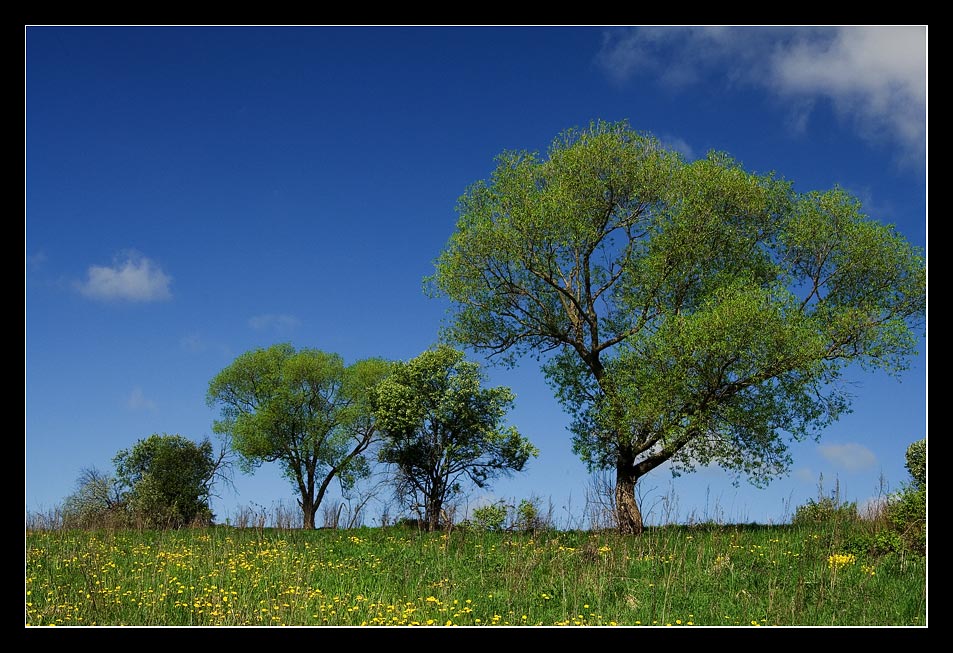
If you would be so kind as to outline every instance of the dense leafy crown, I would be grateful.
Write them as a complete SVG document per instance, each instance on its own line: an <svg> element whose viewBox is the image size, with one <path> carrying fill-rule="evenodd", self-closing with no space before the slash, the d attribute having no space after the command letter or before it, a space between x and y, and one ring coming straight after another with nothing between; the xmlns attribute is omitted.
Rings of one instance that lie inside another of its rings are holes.
<svg viewBox="0 0 953 653"><path fill-rule="evenodd" d="M914 352L925 307L925 267L923 254L893 229L863 215L859 202L842 189L802 193L772 174L757 176L721 152L690 162L624 123L598 123L558 136L545 158L530 152L503 152L489 180L473 184L459 200L457 227L427 283L432 292L452 300L447 339L490 353L508 364L527 352L545 356L544 369L560 400L573 415L574 449L593 467L612 466L622 448L640 457L643 473L669 459L677 470L717 461L758 483L790 465L782 433L802 439L849 409L849 395L834 383L851 363L898 373Z"/></svg>

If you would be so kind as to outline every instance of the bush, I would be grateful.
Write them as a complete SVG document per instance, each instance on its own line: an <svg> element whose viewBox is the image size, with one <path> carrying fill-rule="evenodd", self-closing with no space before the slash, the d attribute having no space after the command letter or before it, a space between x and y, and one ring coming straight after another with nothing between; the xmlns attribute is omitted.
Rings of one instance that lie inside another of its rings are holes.
<svg viewBox="0 0 953 653"><path fill-rule="evenodd" d="M888 503L885 512L885 516L891 529L902 538L910 550L922 554L926 553L926 490L909 487Z"/></svg>
<svg viewBox="0 0 953 653"><path fill-rule="evenodd" d="M839 481L835 481L835 488L831 495L824 495L823 474L819 476L818 487L818 500L811 499L805 504L796 508L791 524L797 525L814 524L832 522L851 522L859 520L856 502L844 502L840 501Z"/></svg>
<svg viewBox="0 0 953 653"><path fill-rule="evenodd" d="M922 489L925 493L926 483L926 439L925 438L911 444L906 451L906 467L912 478L913 486L917 489Z"/></svg>
<svg viewBox="0 0 953 653"><path fill-rule="evenodd" d="M502 530L507 519L508 513L508 506L500 500L496 503L481 507L474 510L470 521L470 525L479 530L499 531Z"/></svg>
<svg viewBox="0 0 953 653"><path fill-rule="evenodd" d="M394 525L397 528L402 529L423 530L427 530L427 522L421 518L413 517L402 517L397 519Z"/></svg>
<svg viewBox="0 0 953 653"><path fill-rule="evenodd" d="M515 529L523 531L537 531L545 528L546 524L541 513L536 499L522 499L516 509L516 516Z"/></svg>
<svg viewBox="0 0 953 653"><path fill-rule="evenodd" d="M900 533L887 529L882 529L875 532L862 532L852 533L848 538L844 547L846 552L861 555L871 555L876 556L900 553L908 549L907 545Z"/></svg>
<svg viewBox="0 0 953 653"><path fill-rule="evenodd" d="M132 523L131 515L124 497L115 478L95 468L83 468L77 482L75 492L65 499L61 511L62 527L68 529L89 529L100 528L105 529L129 527Z"/></svg>
<svg viewBox="0 0 953 653"><path fill-rule="evenodd" d="M906 451L906 467L911 476L911 481L897 493L888 497L875 524L877 531L853 542L854 547L859 551L877 555L906 552L926 555L926 441L922 439L911 444Z"/></svg>
<svg viewBox="0 0 953 653"><path fill-rule="evenodd" d="M474 509L470 518L461 523L461 527L473 530L488 531L497 531L507 530L527 532L535 532L551 527L551 517L544 516L540 509L538 498L534 497L530 499L522 499L516 507L510 505L501 500L489 505Z"/></svg>
<svg viewBox="0 0 953 653"><path fill-rule="evenodd" d="M808 503L798 507L792 520L792 524L798 525L824 523L834 521L852 521L858 518L856 503L852 502L840 502L836 497L822 497L817 500L811 499Z"/></svg>
<svg viewBox="0 0 953 653"><path fill-rule="evenodd" d="M910 551L922 554L926 553L926 439L921 439L910 444L906 452L906 467L911 476L911 482L887 502L884 514L889 528L901 538Z"/></svg>

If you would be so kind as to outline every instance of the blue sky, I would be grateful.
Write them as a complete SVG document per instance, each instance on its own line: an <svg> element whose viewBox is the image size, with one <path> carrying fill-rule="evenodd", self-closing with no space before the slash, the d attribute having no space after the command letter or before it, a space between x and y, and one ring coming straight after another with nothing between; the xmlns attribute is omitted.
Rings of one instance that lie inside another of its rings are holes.
<svg viewBox="0 0 953 653"><path fill-rule="evenodd" d="M198 441L209 435L217 412L204 403L209 380L246 350L282 342L340 353L348 363L370 356L409 360L436 342L447 306L423 294L422 281L455 228L455 202L469 184L489 176L495 156L507 148L543 151L560 131L598 119L627 121L694 159L713 149L726 151L755 172L775 171L805 191L841 185L859 197L870 217L895 225L915 246L927 243L926 27L817 28L433 27L35 27L25 28L25 504L28 511L47 512L71 493L84 466L111 471L113 455L154 433L177 433ZM794 445L792 472L761 491L714 468L675 479L663 468L644 478L640 492L648 521L699 518L780 523L817 492L820 474L827 493L838 483L842 498L862 503L878 493L881 476L893 490L907 480L903 452L927 432L927 347L923 336L919 354L900 378L851 371L855 410L826 431L821 441ZM579 525L593 479L571 451L568 421L532 358L513 370L488 367L489 384L511 386L518 398L508 420L541 449L524 473L495 482L492 496L472 493L470 506L495 498L541 497L562 525ZM234 491L221 486L212 506L221 521L243 506L294 506L295 491L272 464L249 476L236 474Z"/></svg>

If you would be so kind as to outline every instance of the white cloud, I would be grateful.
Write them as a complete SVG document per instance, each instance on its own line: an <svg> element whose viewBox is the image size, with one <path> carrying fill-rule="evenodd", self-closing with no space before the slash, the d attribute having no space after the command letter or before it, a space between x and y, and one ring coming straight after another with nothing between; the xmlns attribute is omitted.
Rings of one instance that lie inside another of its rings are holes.
<svg viewBox="0 0 953 653"><path fill-rule="evenodd" d="M864 133L871 136L884 132L916 152L925 152L926 119L926 28L915 27L861 27L839 28L829 42L801 41L777 52L773 58L772 81L781 93L799 96L826 96L840 112L853 118Z"/></svg>
<svg viewBox="0 0 953 653"><path fill-rule="evenodd" d="M164 273L157 264L149 259L129 252L123 260L117 260L113 267L99 266L94 265L89 267L87 280L74 284L82 294L92 299L108 301L119 300L142 302L169 300L172 296L169 287L172 278Z"/></svg>
<svg viewBox="0 0 953 653"><path fill-rule="evenodd" d="M262 314L250 318L248 323L251 328L258 331L271 330L281 333L285 333L293 330L300 325L300 320L294 316L289 314Z"/></svg>
<svg viewBox="0 0 953 653"><path fill-rule="evenodd" d="M130 410L144 410L155 411L157 408L156 402L150 399L146 398L141 388L137 386L132 391L127 401L127 405Z"/></svg>
<svg viewBox="0 0 953 653"><path fill-rule="evenodd" d="M826 99L867 138L892 140L902 148L904 157L922 159L925 152L926 124L926 28L922 26L854 26L850 27L648 27L607 31L596 59L611 79L620 84L639 74L652 74L663 84L675 88L721 77L727 84L741 83L762 86L792 106L788 124L803 129L810 113L820 99Z"/></svg>
<svg viewBox="0 0 953 653"><path fill-rule="evenodd" d="M874 453L862 445L855 443L820 445L819 450L822 456L828 461L841 466L849 471L856 471L875 468L877 462Z"/></svg>

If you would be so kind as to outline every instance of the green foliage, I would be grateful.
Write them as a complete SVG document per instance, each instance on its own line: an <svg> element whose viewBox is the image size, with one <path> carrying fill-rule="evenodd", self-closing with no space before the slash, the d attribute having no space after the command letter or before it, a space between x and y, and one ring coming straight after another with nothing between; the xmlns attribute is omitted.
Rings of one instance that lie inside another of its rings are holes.
<svg viewBox="0 0 953 653"><path fill-rule="evenodd" d="M102 528L128 525L126 505L119 482L113 477L95 468L84 468L77 481L75 491L64 500L62 507L63 527L71 529Z"/></svg>
<svg viewBox="0 0 953 653"><path fill-rule="evenodd" d="M925 438L912 443L908 448L906 452L906 467L912 478L913 488L926 490L926 440Z"/></svg>
<svg viewBox="0 0 953 653"><path fill-rule="evenodd" d="M846 502L841 500L839 480L835 481L835 488L829 495L825 494L823 473L818 478L818 494L817 499L809 499L807 503L797 507L792 520L792 525L802 525L856 522L859 517L855 502Z"/></svg>
<svg viewBox="0 0 953 653"><path fill-rule="evenodd" d="M123 500L136 520L154 528L178 528L195 524L210 524L213 516L209 506L210 489L217 466L211 443L206 439L198 444L179 435L156 434L141 440L130 449L121 451L113 458L118 485L125 489Z"/></svg>
<svg viewBox="0 0 953 653"><path fill-rule="evenodd" d="M872 540L872 545L868 551L872 554L878 554L885 555L902 553L908 550L908 544L902 535L894 530L881 530L874 534Z"/></svg>
<svg viewBox="0 0 953 653"><path fill-rule="evenodd" d="M522 532L535 532L545 529L549 523L540 511L539 500L535 497L531 499L522 499L515 507L503 500L474 509L469 520L463 522L459 525L466 529L481 531L499 531L504 530Z"/></svg>
<svg viewBox="0 0 953 653"><path fill-rule="evenodd" d="M884 516L889 528L904 544L905 549L921 554L926 552L927 509L926 468L926 440L922 439L911 444L906 451L906 466L911 476L911 482L896 495L889 498L884 510Z"/></svg>
<svg viewBox="0 0 953 653"><path fill-rule="evenodd" d="M874 557L884 557L903 553L909 550L907 544L898 532L888 529L878 529L853 532L847 538L843 548L845 552L860 555Z"/></svg>
<svg viewBox="0 0 953 653"><path fill-rule="evenodd" d="M854 538L852 543L854 551L871 555L909 554L926 555L926 524L925 439L910 444L906 453L907 468L911 475L911 482L896 493L886 498L879 512L871 522L872 532L864 533Z"/></svg>
<svg viewBox="0 0 953 653"><path fill-rule="evenodd" d="M471 523L472 527L480 530L499 531L503 530L505 524L508 516L509 508L503 501L498 502L474 509L472 513Z"/></svg>
<svg viewBox="0 0 953 653"><path fill-rule="evenodd" d="M924 554L926 550L926 490L910 488L888 503L886 510L886 516L892 529L902 537L911 550Z"/></svg>
<svg viewBox="0 0 953 653"><path fill-rule="evenodd" d="M246 352L212 379L208 388L207 403L221 408L221 419L214 421L213 430L229 437L243 471L250 472L265 462L279 462L283 473L298 493L306 528L315 528L315 515L331 481L336 478L347 488L370 472L365 453L378 436L373 416L376 384L388 373L389 363L379 358L365 359L347 367L339 355L306 348L296 351L292 345L284 343Z"/></svg>
<svg viewBox="0 0 953 653"><path fill-rule="evenodd" d="M533 499L522 499L516 508L516 517L515 526L517 530L524 531L536 531L542 529L545 525L545 521L540 511L537 501Z"/></svg>
<svg viewBox="0 0 953 653"><path fill-rule="evenodd" d="M925 313L925 260L894 228L866 217L857 200L842 189L799 194L787 180L749 172L722 152L688 163L651 136L633 131L626 123L597 123L559 135L545 157L525 151L501 153L489 179L472 184L458 202L458 223L426 284L432 294L449 298L451 318L445 337L513 364L524 354L545 355L544 371L560 402L572 416L573 450L593 469L615 469L620 490L619 515L623 530L641 530L633 488L640 477L668 461L675 474L691 471L698 465L718 464L760 486L790 468L789 440L815 437L849 408L849 397L836 382L849 364L896 374L909 363Z"/></svg>
<svg viewBox="0 0 953 653"><path fill-rule="evenodd" d="M397 492L406 505L423 507L425 520L431 529L439 528L443 506L463 492L465 480L482 489L499 475L522 470L529 458L539 455L537 449L514 428L503 426L503 419L515 400L511 390L504 387L482 388L483 376L477 364L465 360L463 352L441 344L409 361L396 363L390 376L378 386L376 400L378 425L385 437L380 452L380 460L393 466L398 479Z"/></svg>
<svg viewBox="0 0 953 653"><path fill-rule="evenodd" d="M792 520L792 525L816 524L832 522L852 521L858 519L856 503L852 502L841 502L833 497L822 497L816 500L811 498L806 504L797 507Z"/></svg>

